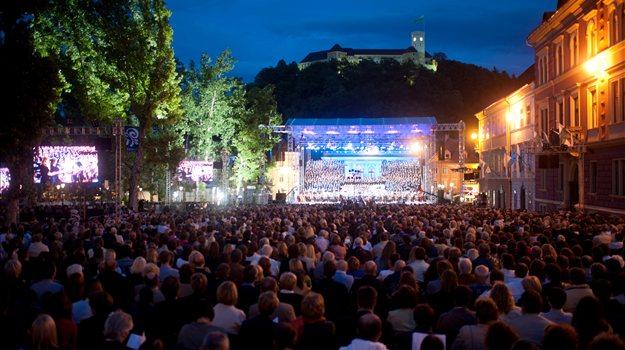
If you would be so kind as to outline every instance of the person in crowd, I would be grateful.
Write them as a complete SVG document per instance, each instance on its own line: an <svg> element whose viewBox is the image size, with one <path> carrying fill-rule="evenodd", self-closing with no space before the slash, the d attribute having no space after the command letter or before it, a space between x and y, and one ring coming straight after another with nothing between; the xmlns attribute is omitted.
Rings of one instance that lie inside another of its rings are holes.
<svg viewBox="0 0 625 350"><path fill-rule="evenodd" d="M246 318L246 314L241 310L235 307L238 298L237 287L233 282L228 281L221 283L217 290L217 299L218 303L214 306L214 310L215 316L212 321L212 324L217 327L221 328L229 334L237 335L242 324Z"/></svg>
<svg viewBox="0 0 625 350"><path fill-rule="evenodd" d="M205 337L212 332L219 332L224 333L226 331L212 324L215 315L213 308L207 300L203 300L198 302L192 312L191 317L193 321L183 326L180 331L177 340L176 349L181 350L185 350L198 349L204 342Z"/></svg>
<svg viewBox="0 0 625 350"><path fill-rule="evenodd" d="M546 328L554 323L540 315L542 308L542 296L536 291L530 290L523 293L522 297L523 299L522 314L517 317L508 319L507 322L510 327L518 334L521 339L539 346Z"/></svg>
<svg viewBox="0 0 625 350"><path fill-rule="evenodd" d="M499 317L502 321L506 322L521 315L521 309L515 305L514 299L507 286L503 282L499 282L494 285L490 294L490 298L494 301L497 306L499 313Z"/></svg>
<svg viewBox="0 0 625 350"><path fill-rule="evenodd" d="M566 301L567 296L565 291L561 288L553 287L548 290L547 295L547 301L550 306L550 310L541 314L543 317L554 323L559 324L565 324L570 325L572 318L572 313L564 312L562 309Z"/></svg>
<svg viewBox="0 0 625 350"><path fill-rule="evenodd" d="M510 327L503 322L499 321L496 321L490 325L486 333L485 340L486 350L511 350L514 344L520 339L517 333Z"/></svg>
<svg viewBox="0 0 625 350"><path fill-rule="evenodd" d="M347 288L348 292L350 291L354 281L354 277L347 273L348 269L348 263L344 260L339 260L336 264L336 271L333 277L334 280L342 284Z"/></svg>
<svg viewBox="0 0 625 350"><path fill-rule="evenodd" d="M266 349L268 350L273 348L273 335L275 331L276 325L271 317L279 306L279 301L274 291L267 291L260 294L258 301L258 306L259 314L243 322L239 333L240 347L243 349Z"/></svg>
<svg viewBox="0 0 625 350"><path fill-rule="evenodd" d="M53 350L58 349L57 330L55 322L51 316L46 314L40 314L33 322L31 328L31 338L30 349L37 350Z"/></svg>
<svg viewBox="0 0 625 350"><path fill-rule="evenodd" d="M565 305L564 303L563 310L566 312L573 312L581 299L587 296L594 296L593 292L591 288L586 282L586 274L584 270L580 268L572 268L570 272L571 285L565 289L566 295L567 295Z"/></svg>
<svg viewBox="0 0 625 350"><path fill-rule="evenodd" d="M599 300L592 296L587 296L578 301L571 323L577 332L579 343L579 347L582 349L586 348L592 341L594 337L604 332L612 332L612 329L605 318L603 308Z"/></svg>
<svg viewBox="0 0 625 350"><path fill-rule="evenodd" d="M358 335L349 345L339 348L342 350L385 350L388 348L383 344L378 341L382 334L382 322L379 317L372 313L368 313L361 316L358 321L357 333Z"/></svg>
<svg viewBox="0 0 625 350"><path fill-rule="evenodd" d="M455 307L439 316L436 328L437 332L445 334L448 343L452 345L461 328L468 325L476 325L476 313L468 308L472 300L472 291L467 286L461 285L456 288L454 295Z"/></svg>
<svg viewBox="0 0 625 350"><path fill-rule="evenodd" d="M425 271L429 269L429 264L425 261L426 257L426 252L424 248L419 246L412 247L410 254L410 263L407 265L411 267L414 274L415 279L420 283L424 283L424 275Z"/></svg>
<svg viewBox="0 0 625 350"><path fill-rule="evenodd" d="M296 320L295 327L300 337L300 348L305 349L313 349L334 348L336 343L336 331L334 323L326 319L325 315L327 311L325 306L324 297L320 294L314 293L310 293L302 300L302 317Z"/></svg>
<svg viewBox="0 0 625 350"><path fill-rule="evenodd" d="M214 331L207 334L203 341L201 346L200 346L199 350L230 350L230 343L229 339L227 335L223 333L218 331Z"/></svg>
<svg viewBox="0 0 625 350"><path fill-rule="evenodd" d="M542 341L542 350L550 350L569 349L576 350L578 347L578 343L577 334L574 328L569 325L565 324L559 324L555 325L551 325L546 328L544 334Z"/></svg>
<svg viewBox="0 0 625 350"><path fill-rule="evenodd" d="M295 292L295 288L297 284L297 277L294 273L290 272L284 272L280 277L280 284L279 282L280 290L278 296L279 300L283 303L288 304L292 306L294 311L297 316L301 315L300 309L303 296Z"/></svg>
<svg viewBox="0 0 625 350"><path fill-rule="evenodd" d="M134 326L132 316L122 311L118 310L110 314L105 321L103 335L104 333L104 341L101 348L104 350L120 350L126 348L126 342L130 333Z"/></svg>
<svg viewBox="0 0 625 350"><path fill-rule="evenodd" d="M490 325L498 319L498 310L496 304L490 299L483 299L476 302L476 316L477 324L469 324L464 326L459 330L458 334L452 344L451 350L482 350L486 348L485 338Z"/></svg>
<svg viewBox="0 0 625 350"><path fill-rule="evenodd" d="M279 301L278 306L274 312L271 316L272 319L276 319L281 322L290 322L296 319L296 315L293 306L287 303ZM273 277L266 277L261 280L260 286L260 293L270 291L278 295L278 285L276 281ZM259 314L259 303L250 306L248 314L248 319L255 317Z"/></svg>
<svg viewBox="0 0 625 350"><path fill-rule="evenodd" d="M410 286L401 286L393 295L392 300L393 310L389 311L387 321L391 326L393 330L396 334L410 332L414 329L416 325L414 319L414 309L417 303L417 290Z"/></svg>

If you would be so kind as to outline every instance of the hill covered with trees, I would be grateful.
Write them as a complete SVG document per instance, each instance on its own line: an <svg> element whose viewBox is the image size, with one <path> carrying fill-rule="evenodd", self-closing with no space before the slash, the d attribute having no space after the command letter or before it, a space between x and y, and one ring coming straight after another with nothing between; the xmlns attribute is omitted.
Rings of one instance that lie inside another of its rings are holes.
<svg viewBox="0 0 625 350"><path fill-rule="evenodd" d="M504 71L490 70L474 65L446 59L443 54L437 55L439 62L438 70L433 72L409 62L405 63L389 60L378 63L371 61L363 61L357 64L335 61L314 64L305 69L300 70L295 62L288 64L282 59L275 67L265 68L258 73L253 84L260 87L274 85L279 110L285 118L301 116L327 117L356 116L388 116L413 115L434 116L441 122L456 122L463 119L470 128L478 126L474 114L496 100L520 87L527 82L527 74L517 77L511 76Z"/></svg>

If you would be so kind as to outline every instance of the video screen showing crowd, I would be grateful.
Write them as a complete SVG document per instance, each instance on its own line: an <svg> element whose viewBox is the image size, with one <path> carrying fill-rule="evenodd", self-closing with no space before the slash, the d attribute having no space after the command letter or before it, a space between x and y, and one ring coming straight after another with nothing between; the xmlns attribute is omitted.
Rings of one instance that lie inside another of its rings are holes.
<svg viewBox="0 0 625 350"><path fill-rule="evenodd" d="M337 203L349 198L353 199L372 200L377 202L396 203L415 203L423 200L422 181L423 167L419 160L415 159L386 160L388 159L369 160L318 159L320 160L308 160L305 173L304 188L300 195L299 202L310 203Z"/></svg>
<svg viewBox="0 0 625 350"><path fill-rule="evenodd" d="M35 182L43 186L73 183L91 183L98 182L98 154L95 146L42 146L37 149L34 162L34 178Z"/></svg>
<svg viewBox="0 0 625 350"><path fill-rule="evenodd" d="M177 169L176 176L177 180L181 182L190 183L195 183L202 182L209 185L213 180L213 161L203 161L183 160L179 165Z"/></svg>

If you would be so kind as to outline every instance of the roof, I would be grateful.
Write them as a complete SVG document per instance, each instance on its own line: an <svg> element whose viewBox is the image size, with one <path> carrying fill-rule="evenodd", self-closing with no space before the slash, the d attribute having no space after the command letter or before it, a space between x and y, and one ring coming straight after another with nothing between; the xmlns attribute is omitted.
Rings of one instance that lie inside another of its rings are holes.
<svg viewBox="0 0 625 350"><path fill-rule="evenodd" d="M305 117L301 118L297 117L288 119L285 125L292 126L343 126L347 125L352 126L363 126L386 125L403 125L426 124L436 124L437 122L435 117L429 116L392 116L390 117L359 117L337 118L313 118Z"/></svg>
<svg viewBox="0 0 625 350"><path fill-rule="evenodd" d="M328 50L318 51L309 53L301 62L301 63L317 61L327 59L327 54L331 52L344 52L347 56L362 55L372 55L397 56L402 55L408 53L416 52L415 48L411 46L407 48L403 49L364 49L342 48L339 44L335 44Z"/></svg>

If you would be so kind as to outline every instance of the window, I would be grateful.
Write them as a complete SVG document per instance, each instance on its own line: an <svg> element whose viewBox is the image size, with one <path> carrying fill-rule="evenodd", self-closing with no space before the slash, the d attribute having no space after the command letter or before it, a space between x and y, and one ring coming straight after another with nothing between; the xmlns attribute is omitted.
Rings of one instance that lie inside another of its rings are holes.
<svg viewBox="0 0 625 350"><path fill-rule="evenodd" d="M555 59L555 63L556 65L555 70L555 75L557 76L563 73L564 69L564 57L562 43L558 43L556 46Z"/></svg>
<svg viewBox="0 0 625 350"><path fill-rule="evenodd" d="M578 58L579 54L578 45L578 35L577 30L576 30L571 33L570 34L569 44L570 56L570 61L571 67L577 66L579 61Z"/></svg>
<svg viewBox="0 0 625 350"><path fill-rule="evenodd" d="M575 94L570 96L570 126L580 126L580 113L579 98L577 94Z"/></svg>
<svg viewBox="0 0 625 350"><path fill-rule="evenodd" d="M564 189L564 164L559 164L558 173L558 189L559 191L563 191Z"/></svg>
<svg viewBox="0 0 625 350"><path fill-rule="evenodd" d="M539 85L546 83L548 80L548 58L547 53L543 53L545 54L540 55L538 59L538 81Z"/></svg>
<svg viewBox="0 0 625 350"><path fill-rule="evenodd" d="M588 128L590 129L599 127L598 126L598 122L597 99L597 91L593 89L588 91Z"/></svg>
<svg viewBox="0 0 625 350"><path fill-rule="evenodd" d="M621 90L622 85L620 84L624 81L615 80L610 83L610 100L612 119L615 124L618 120L620 122L622 110L620 105L622 104L621 98L622 94L620 90Z"/></svg>
<svg viewBox="0 0 625 350"><path fill-rule="evenodd" d="M615 114L614 123L625 122L625 79L621 79L619 83L619 87L620 95L619 93L620 101L620 109L619 113Z"/></svg>
<svg viewBox="0 0 625 350"><path fill-rule="evenodd" d="M625 159L618 159L612 161L612 194L619 196L625 196Z"/></svg>
<svg viewBox="0 0 625 350"><path fill-rule="evenodd" d="M529 103L526 107L525 114L525 125L529 125L532 123L531 116L531 106Z"/></svg>
<svg viewBox="0 0 625 350"><path fill-rule="evenodd" d="M546 169L542 169L541 172L541 185L543 190L546 190L547 186L547 171Z"/></svg>
<svg viewBox="0 0 625 350"><path fill-rule="evenodd" d="M546 134L547 134L548 130L548 109L545 108L540 110L540 118L541 116L540 123L540 131Z"/></svg>
<svg viewBox="0 0 625 350"><path fill-rule="evenodd" d="M522 147L519 149L519 153L517 157L517 162L519 169L519 173L522 174L524 173L525 169L525 155L524 148Z"/></svg>
<svg viewBox="0 0 625 350"><path fill-rule="evenodd" d="M594 22L595 21L590 21L587 26L586 36L587 40L587 59L589 59L594 56L595 56L597 52L596 33Z"/></svg>
<svg viewBox="0 0 625 350"><path fill-rule="evenodd" d="M595 161L591 161L590 164L590 175L589 173L590 179L590 193L596 193L597 191L597 162Z"/></svg>
<svg viewBox="0 0 625 350"><path fill-rule="evenodd" d="M563 99L559 99L556 104L556 108L557 124L562 125L564 125L564 101Z"/></svg>
<svg viewBox="0 0 625 350"><path fill-rule="evenodd" d="M619 16L619 12L615 9L612 13L611 19L610 22L610 41L611 45L613 45L617 43L621 40L619 26L620 28Z"/></svg>

